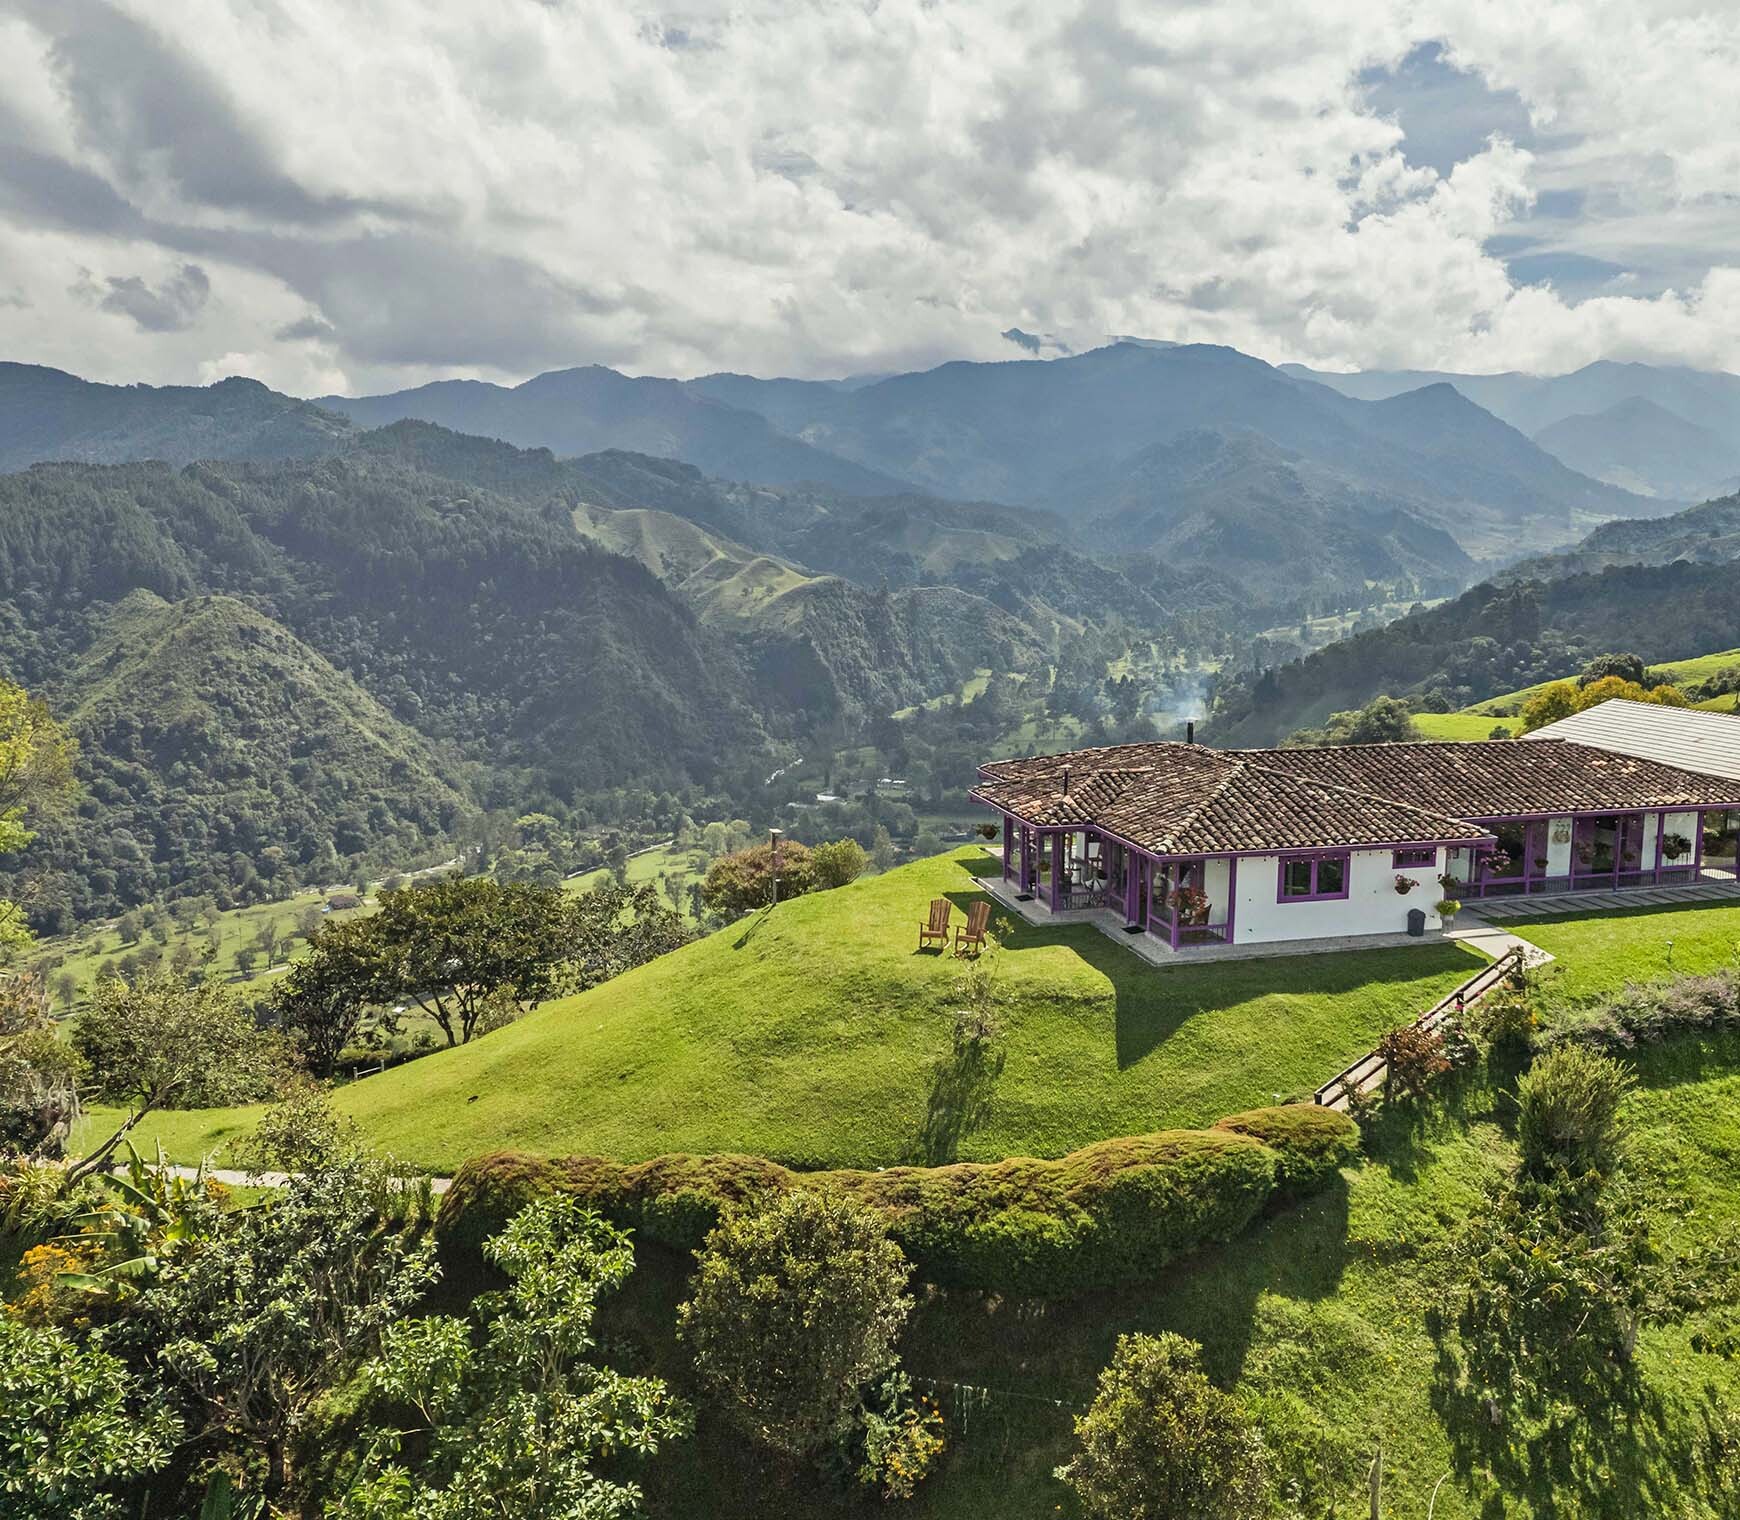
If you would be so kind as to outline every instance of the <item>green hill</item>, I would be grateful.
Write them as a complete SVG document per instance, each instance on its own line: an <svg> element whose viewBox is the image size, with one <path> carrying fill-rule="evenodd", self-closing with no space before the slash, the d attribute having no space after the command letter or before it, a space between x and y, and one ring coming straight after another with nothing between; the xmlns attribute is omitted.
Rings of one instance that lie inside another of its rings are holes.
<svg viewBox="0 0 1740 1520"><path fill-rule="evenodd" d="M372 1142L431 1170L450 1171L472 1154L502 1147L638 1159L673 1150L750 1152L802 1167L888 1164L918 1158L1060 1155L1096 1138L1208 1123L1228 1113L1311 1089L1371 1046L1384 1030L1430 1005L1479 963L1455 944L1187 968L1155 969L1089 926L1019 928L993 959L1003 1026L1001 1071L987 1083L952 1057L957 961L914 951L928 899L944 893L963 906L974 894L969 868L988 869L988 858L969 850L926 860L753 917L577 997L553 1003L467 1047L434 1055L343 1089L338 1100ZM251 1124L250 1111L159 1115L144 1127L178 1155L192 1158Z"/></svg>
<svg viewBox="0 0 1740 1520"><path fill-rule="evenodd" d="M49 885L67 893L75 916L91 907L83 886L96 871L108 871L112 895L135 902L232 887L231 856L245 856L245 871L282 890L274 875L292 869L304 880L340 878L340 856L414 854L424 841L446 835L468 807L459 768L389 713L357 683L274 621L230 596L203 596L170 603L143 589L101 612L93 640L65 680L67 722L81 741L80 771L87 792L103 803L96 816L53 821L44 830L40 848L58 864L85 863Z"/></svg>

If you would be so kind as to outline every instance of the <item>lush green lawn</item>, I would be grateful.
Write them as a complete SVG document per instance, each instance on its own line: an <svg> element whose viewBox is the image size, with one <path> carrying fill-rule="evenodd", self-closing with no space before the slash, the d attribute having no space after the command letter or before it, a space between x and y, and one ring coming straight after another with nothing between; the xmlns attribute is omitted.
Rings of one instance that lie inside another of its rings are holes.
<svg viewBox="0 0 1740 1520"><path fill-rule="evenodd" d="M1458 742L1475 742L1489 739L1493 727L1501 725L1511 727L1514 736L1517 729L1517 720L1500 718L1471 711L1446 713L1422 713L1414 715L1414 725L1424 739Z"/></svg>
<svg viewBox="0 0 1740 1520"><path fill-rule="evenodd" d="M1520 935L1554 954L1559 959L1547 972L1549 981L1566 996L1583 997L1616 989L1628 981L1655 981L1678 973L1699 972L1740 965L1740 902L1700 907L1642 907L1595 916L1542 918L1506 922Z"/></svg>
<svg viewBox="0 0 1740 1520"><path fill-rule="evenodd" d="M635 1159L671 1150L757 1152L797 1166L879 1165L914 1159L1063 1153L1095 1138L1207 1123L1227 1113L1310 1090L1372 1045L1383 1030L1423 1010L1479 964L1454 944L1159 970L1091 927L1020 928L994 956L1005 1063L993 1083L969 1093L951 1056L958 961L914 948L928 899L945 892L963 909L976 896L969 869L990 870L988 857L966 848L759 915L573 999L553 1003L468 1047L427 1057L344 1089L337 1099L376 1144L417 1165L448 1172L470 1155L501 1147ZM248 1111L161 1115L141 1128L179 1158L195 1156L252 1122Z"/></svg>

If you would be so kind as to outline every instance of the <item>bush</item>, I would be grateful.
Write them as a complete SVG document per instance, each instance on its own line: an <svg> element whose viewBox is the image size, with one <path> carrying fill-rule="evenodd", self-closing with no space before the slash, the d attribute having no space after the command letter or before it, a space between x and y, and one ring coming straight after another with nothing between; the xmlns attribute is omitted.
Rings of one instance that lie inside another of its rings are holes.
<svg viewBox="0 0 1740 1520"><path fill-rule="evenodd" d="M1378 1051L1386 1063L1385 1088L1386 1097L1393 1091L1412 1098L1421 1098L1437 1080L1449 1072L1452 1064L1442 1034L1408 1023L1392 1030L1379 1042Z"/></svg>
<svg viewBox="0 0 1740 1520"><path fill-rule="evenodd" d="M1692 975L1652 984L1628 984L1621 991L1592 1004L1555 1011L1542 1032L1539 1042L1546 1049L1573 1043L1618 1052L1680 1034L1709 1035L1740 1031L1740 971L1728 970L1705 975Z"/></svg>
<svg viewBox="0 0 1740 1520"><path fill-rule="evenodd" d="M905 1289L911 1270L878 1211L829 1191L804 1190L791 1192L763 1211L736 1213L710 1233L698 1260L693 1297L678 1310L679 1335L693 1347L697 1372L725 1401L728 1414L752 1438L790 1457L813 1456L851 1430L864 1389L894 1370L898 1359L895 1344L913 1304Z"/></svg>
<svg viewBox="0 0 1740 1520"><path fill-rule="evenodd" d="M848 884L858 878L868 866L868 855L855 839L847 837L834 842L817 845L810 850L810 862L813 874L815 890L827 890Z"/></svg>
<svg viewBox="0 0 1740 1520"><path fill-rule="evenodd" d="M709 911L729 920L769 906L772 900L774 869L773 849L766 843L715 859L700 887L701 900ZM779 847L779 894L782 900L806 894L815 884L813 856L809 848L794 840L782 840Z"/></svg>
<svg viewBox="0 0 1740 1520"><path fill-rule="evenodd" d="M1242 1520L1269 1512L1269 1456L1260 1436L1236 1400L1210 1383L1200 1368L1200 1346L1169 1331L1158 1336L1120 1335L1111 1364L1100 1375L1098 1393L1089 1411L1074 1422L1079 1451L1056 1475L1071 1486L1088 1514L1107 1520Z"/></svg>
<svg viewBox="0 0 1740 1520"><path fill-rule="evenodd" d="M925 1168L797 1173L758 1157L670 1155L630 1166L596 1158L539 1159L508 1152L476 1158L463 1167L443 1202L436 1229L444 1254L459 1272L521 1205L546 1191L566 1192L645 1239L683 1250L696 1250L729 1208L799 1189L834 1189L882 1211L892 1236L927 1282L1048 1297L1151 1279L1167 1262L1207 1242L1231 1239L1274 1197L1296 1196L1327 1179L1356 1142L1357 1128L1344 1117L1302 1106L1237 1115L1213 1130L1185 1130L1103 1141L1054 1161L1023 1158Z"/></svg>
<svg viewBox="0 0 1740 1520"><path fill-rule="evenodd" d="M1518 1134L1526 1168L1537 1173L1549 1173L1561 1167L1574 1176L1609 1170L1616 1155L1622 1134L1618 1109L1636 1082L1614 1059L1580 1045L1566 1045L1544 1054L1518 1082L1519 1121Z"/></svg>
<svg viewBox="0 0 1740 1520"><path fill-rule="evenodd" d="M1468 1031L1488 1048L1512 1047L1529 1044L1537 1024L1532 1001L1526 989L1506 984L1469 1004L1464 1010L1463 1021Z"/></svg>
<svg viewBox="0 0 1740 1520"><path fill-rule="evenodd" d="M1341 1168L1357 1160L1360 1148L1358 1126L1342 1113L1313 1104L1299 1103L1231 1115L1218 1121L1213 1128L1250 1136L1263 1142L1279 1154L1278 1195L1289 1198L1302 1197L1325 1187Z"/></svg>

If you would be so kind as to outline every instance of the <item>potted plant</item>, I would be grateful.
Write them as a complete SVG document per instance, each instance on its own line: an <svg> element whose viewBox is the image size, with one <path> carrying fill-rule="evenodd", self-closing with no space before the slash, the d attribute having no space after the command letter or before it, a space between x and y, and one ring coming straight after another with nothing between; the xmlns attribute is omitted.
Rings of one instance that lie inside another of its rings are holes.
<svg viewBox="0 0 1740 1520"><path fill-rule="evenodd" d="M1548 857L1544 855L1538 855L1533 858L1533 864L1538 871L1545 871L1549 863Z"/></svg>
<svg viewBox="0 0 1740 1520"><path fill-rule="evenodd" d="M1443 929L1447 931L1453 928L1456 917L1460 910L1462 905L1460 901L1454 898L1447 897L1435 904L1435 911L1440 918Z"/></svg>
<svg viewBox="0 0 1740 1520"><path fill-rule="evenodd" d="M1176 889L1170 899L1172 907L1178 911L1184 924L1190 926L1200 926L1206 924L1210 905L1207 893L1198 888L1186 885Z"/></svg>
<svg viewBox="0 0 1740 1520"><path fill-rule="evenodd" d="M1407 895L1419 884L1415 878L1397 872L1395 879L1395 890L1400 895Z"/></svg>
<svg viewBox="0 0 1740 1520"><path fill-rule="evenodd" d="M1691 841L1685 836L1680 834L1670 834L1663 837L1662 852L1665 858L1671 861L1680 859L1692 849Z"/></svg>

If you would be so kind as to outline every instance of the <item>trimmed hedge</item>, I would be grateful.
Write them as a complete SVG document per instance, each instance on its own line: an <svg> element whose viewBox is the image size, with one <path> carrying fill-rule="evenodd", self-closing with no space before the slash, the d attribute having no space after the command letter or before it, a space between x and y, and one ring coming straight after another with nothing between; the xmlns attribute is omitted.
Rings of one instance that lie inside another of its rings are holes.
<svg viewBox="0 0 1740 1520"><path fill-rule="evenodd" d="M513 1152L492 1153L466 1162L442 1203L435 1230L445 1255L475 1262L483 1243L532 1198L552 1190L574 1196L640 1237L682 1250L697 1249L725 1210L791 1189L830 1187L878 1208L922 1279L938 1284L1050 1297L1149 1279L1168 1262L1206 1243L1228 1240L1246 1228L1266 1204L1321 1188L1357 1150L1358 1127L1340 1113L1299 1105L1234 1115L1209 1130L1178 1130L1099 1142L1055 1160L1012 1158L994 1163L797 1173L759 1157L669 1155L630 1165L589 1157L544 1159Z"/></svg>

